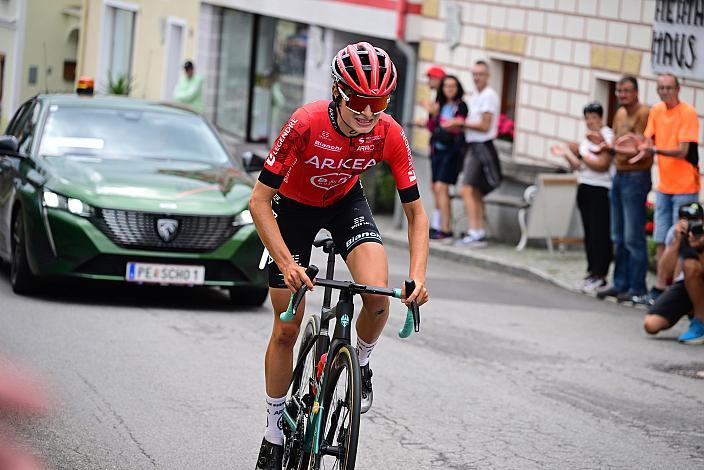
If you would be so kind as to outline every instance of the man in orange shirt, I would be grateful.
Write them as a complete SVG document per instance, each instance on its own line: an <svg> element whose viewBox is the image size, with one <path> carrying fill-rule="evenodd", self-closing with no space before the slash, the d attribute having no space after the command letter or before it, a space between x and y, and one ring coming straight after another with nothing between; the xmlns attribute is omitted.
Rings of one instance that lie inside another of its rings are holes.
<svg viewBox="0 0 704 470"><path fill-rule="evenodd" d="M656 193L654 239L657 245L658 259L664 250L664 244L667 231L678 220L678 210L682 205L697 202L701 186L701 179L698 168L698 149L699 129L697 113L692 106L679 100L679 92L680 88L678 79L673 74L664 74L659 76L657 90L662 101L652 107L644 134L645 140L637 147L641 152L632 159L639 159L645 156L657 155L659 182Z"/></svg>

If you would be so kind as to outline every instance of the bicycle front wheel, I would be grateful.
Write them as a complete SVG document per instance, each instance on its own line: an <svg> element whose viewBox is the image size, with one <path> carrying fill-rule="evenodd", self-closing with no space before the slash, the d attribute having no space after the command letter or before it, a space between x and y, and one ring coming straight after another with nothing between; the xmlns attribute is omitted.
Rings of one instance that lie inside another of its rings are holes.
<svg viewBox="0 0 704 470"><path fill-rule="evenodd" d="M343 345L335 354L331 364L329 377L323 379L327 382L323 399L323 411L320 441L320 454L311 456L312 464L309 468L325 470L353 470L355 466L360 420L361 380L357 354L354 348L348 345Z"/></svg>
<svg viewBox="0 0 704 470"><path fill-rule="evenodd" d="M288 400L289 410L296 409L295 419L297 427L284 434L287 438L285 443L283 465L286 470L298 470L307 466L310 459L310 454L304 447L304 438L307 425L307 416L308 410L304 396L311 395L307 402L311 404L314 398L310 386L310 380L315 379L316 367L317 338L320 327L318 319L314 314L306 324L299 347L298 356Z"/></svg>

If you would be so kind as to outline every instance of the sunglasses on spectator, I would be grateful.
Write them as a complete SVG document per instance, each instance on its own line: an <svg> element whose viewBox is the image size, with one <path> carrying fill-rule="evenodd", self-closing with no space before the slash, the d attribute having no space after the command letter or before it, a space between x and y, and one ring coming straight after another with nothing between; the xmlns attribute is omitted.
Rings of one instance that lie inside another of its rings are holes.
<svg viewBox="0 0 704 470"><path fill-rule="evenodd" d="M390 99L390 95L380 96L374 96L360 95L350 92L347 94L338 86L337 88L340 94L346 103L346 107L355 114L362 114L368 106L369 106L373 115L378 115L387 109Z"/></svg>

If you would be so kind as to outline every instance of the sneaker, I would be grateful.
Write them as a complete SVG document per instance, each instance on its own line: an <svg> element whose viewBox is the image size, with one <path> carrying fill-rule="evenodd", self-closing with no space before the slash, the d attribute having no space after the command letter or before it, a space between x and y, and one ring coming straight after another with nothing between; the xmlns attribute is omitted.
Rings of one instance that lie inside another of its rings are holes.
<svg viewBox="0 0 704 470"><path fill-rule="evenodd" d="M618 297L621 293L617 291L614 287L608 287L597 290L596 297L603 300L604 299L608 297Z"/></svg>
<svg viewBox="0 0 704 470"><path fill-rule="evenodd" d="M602 278L595 276L591 276L584 280L581 289L582 293L593 293L607 286L607 282Z"/></svg>
<svg viewBox="0 0 704 470"><path fill-rule="evenodd" d="M431 227L429 230L429 237L432 238L434 234L438 232L438 230L434 228Z"/></svg>
<svg viewBox="0 0 704 470"><path fill-rule="evenodd" d="M361 413L363 414L367 412L371 408L373 400L373 395L372 384L371 380L373 373L368 364L360 367L361 373L361 391L362 395L361 400Z"/></svg>
<svg viewBox="0 0 704 470"><path fill-rule="evenodd" d="M487 247L487 242L486 237L482 237L478 238L471 236L473 235L468 235L464 237L455 241L453 245L459 247L468 247L472 248Z"/></svg>
<svg viewBox="0 0 704 470"><path fill-rule="evenodd" d="M654 286L650 290L648 294L653 303L654 305L654 303L657 299L664 291L663 289L660 289Z"/></svg>
<svg viewBox="0 0 704 470"><path fill-rule="evenodd" d="M443 240L447 239L452 238L452 233L448 232L445 232L441 230L437 230L432 233L431 233L429 238L432 240Z"/></svg>
<svg viewBox="0 0 704 470"><path fill-rule="evenodd" d="M631 293L627 292L623 292L616 295L616 299L619 303L624 302L632 302L634 297Z"/></svg>
<svg viewBox="0 0 704 470"><path fill-rule="evenodd" d="M697 345L704 344L704 323L696 317L692 317L690 321L689 329L678 338L681 343L691 345Z"/></svg>
<svg viewBox="0 0 704 470"><path fill-rule="evenodd" d="M651 297L649 293L644 294L632 296L630 300L634 305L638 305L651 306L654 304L654 300Z"/></svg>
<svg viewBox="0 0 704 470"><path fill-rule="evenodd" d="M284 450L283 445L279 445L271 443L265 439L263 439L261 445L255 470L282 470L282 462Z"/></svg>

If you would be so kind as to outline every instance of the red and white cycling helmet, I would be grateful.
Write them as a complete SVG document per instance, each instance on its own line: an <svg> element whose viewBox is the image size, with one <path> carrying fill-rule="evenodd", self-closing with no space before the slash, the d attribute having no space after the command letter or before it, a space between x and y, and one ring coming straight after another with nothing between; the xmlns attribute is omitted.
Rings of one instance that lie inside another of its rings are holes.
<svg viewBox="0 0 704 470"><path fill-rule="evenodd" d="M351 44L340 50L332 60L331 69L333 79L337 84L341 83L356 93L369 96L385 96L391 94L395 89L397 81L397 71L387 52L366 42L360 42L355 44Z"/></svg>

